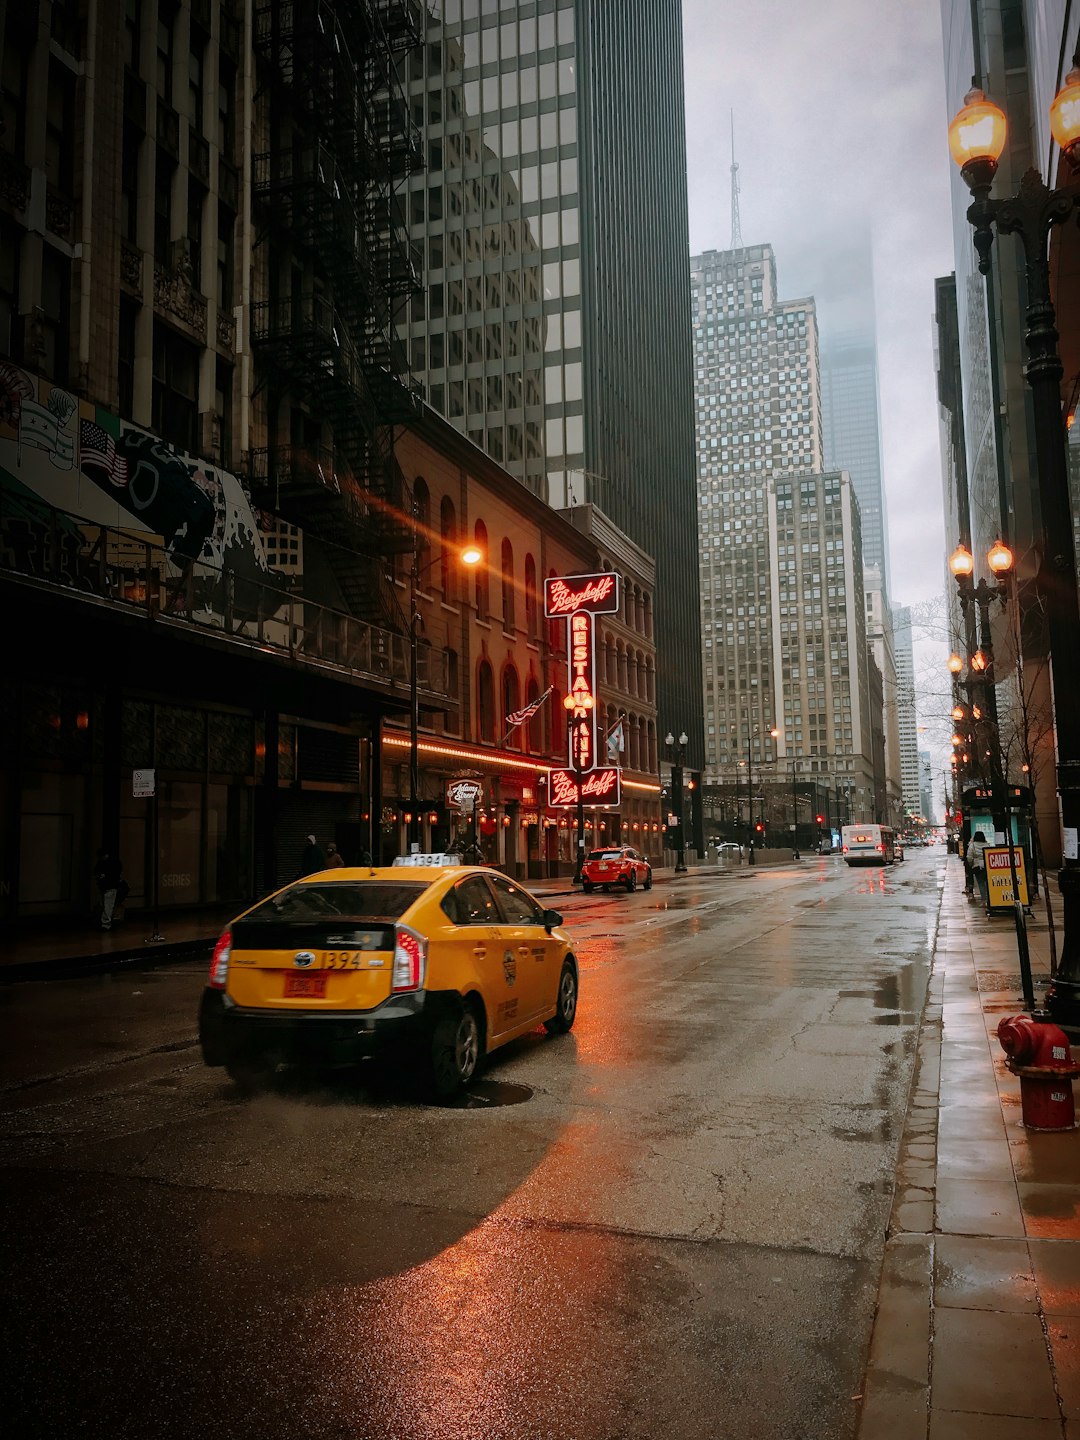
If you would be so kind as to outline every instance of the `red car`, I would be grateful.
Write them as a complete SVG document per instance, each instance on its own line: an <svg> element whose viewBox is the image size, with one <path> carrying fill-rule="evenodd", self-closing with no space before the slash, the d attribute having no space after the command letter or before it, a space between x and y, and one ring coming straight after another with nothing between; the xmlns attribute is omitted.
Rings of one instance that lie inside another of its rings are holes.
<svg viewBox="0 0 1080 1440"><path fill-rule="evenodd" d="M584 893L590 893L601 885L606 892L615 884L623 885L628 892L636 889L639 883L645 891L651 889L653 881L651 863L628 845L594 850L589 853L582 867L582 882Z"/></svg>

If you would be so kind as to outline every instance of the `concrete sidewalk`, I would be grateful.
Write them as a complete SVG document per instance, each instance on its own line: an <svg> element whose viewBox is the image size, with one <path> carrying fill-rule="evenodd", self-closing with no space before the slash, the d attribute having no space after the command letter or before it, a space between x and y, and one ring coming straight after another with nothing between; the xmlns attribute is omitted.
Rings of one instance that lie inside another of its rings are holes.
<svg viewBox="0 0 1080 1440"><path fill-rule="evenodd" d="M899 1165L863 1398L858 1440L1077 1440L1080 1435L1080 1133L1029 1133L1020 1123L1019 1081L1007 1071L995 1032L1000 1018L1022 1010L1014 928L1009 917L992 919L964 896L962 865L950 856L928 997ZM1037 998L1049 977L1048 937L1041 897L1031 923L1030 942Z"/></svg>

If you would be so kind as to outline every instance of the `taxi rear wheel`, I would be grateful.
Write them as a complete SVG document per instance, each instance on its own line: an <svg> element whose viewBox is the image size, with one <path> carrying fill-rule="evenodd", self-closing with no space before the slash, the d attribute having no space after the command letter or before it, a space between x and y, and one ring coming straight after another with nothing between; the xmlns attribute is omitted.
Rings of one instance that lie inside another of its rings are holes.
<svg viewBox="0 0 1080 1440"><path fill-rule="evenodd" d="M555 1015L544 1023L549 1034L564 1034L569 1032L573 1025L576 1014L578 991L577 971L570 961L566 960L563 965L559 981Z"/></svg>
<svg viewBox="0 0 1080 1440"><path fill-rule="evenodd" d="M430 1058L430 1079L435 1095L444 1100L453 1099L469 1084L475 1074L481 1055L481 1028L475 1009L470 1005L464 1005L459 1011L443 1016L436 1025L432 1034Z"/></svg>

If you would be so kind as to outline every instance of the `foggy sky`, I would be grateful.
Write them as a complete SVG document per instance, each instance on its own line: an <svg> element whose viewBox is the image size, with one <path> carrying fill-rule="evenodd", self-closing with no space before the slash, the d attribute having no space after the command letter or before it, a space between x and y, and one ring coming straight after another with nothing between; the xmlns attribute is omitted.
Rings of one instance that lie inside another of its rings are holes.
<svg viewBox="0 0 1080 1440"><path fill-rule="evenodd" d="M780 298L816 297L822 342L849 325L860 306L847 278L862 268L855 262L869 240L873 256L884 475L889 529L892 602L918 605L942 594L944 567L941 468L932 327L935 278L954 270L943 58L938 0L683 0L691 253L731 245L729 112L733 109L743 243L774 246ZM915 632L916 681L945 654L943 641ZM919 735L925 749L933 737Z"/></svg>

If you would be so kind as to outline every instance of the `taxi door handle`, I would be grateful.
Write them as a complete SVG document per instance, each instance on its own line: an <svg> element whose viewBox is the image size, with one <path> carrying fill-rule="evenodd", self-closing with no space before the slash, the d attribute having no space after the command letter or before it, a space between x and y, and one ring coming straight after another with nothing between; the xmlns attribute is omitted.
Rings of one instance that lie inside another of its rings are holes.
<svg viewBox="0 0 1080 1440"><path fill-rule="evenodd" d="M486 954L486 945L478 945L473 948L474 957L483 958Z"/></svg>

